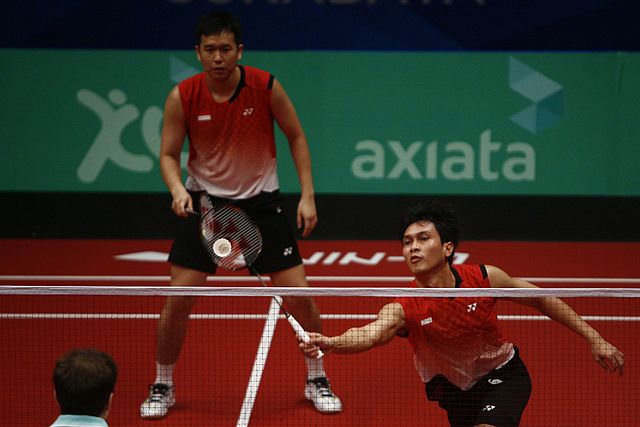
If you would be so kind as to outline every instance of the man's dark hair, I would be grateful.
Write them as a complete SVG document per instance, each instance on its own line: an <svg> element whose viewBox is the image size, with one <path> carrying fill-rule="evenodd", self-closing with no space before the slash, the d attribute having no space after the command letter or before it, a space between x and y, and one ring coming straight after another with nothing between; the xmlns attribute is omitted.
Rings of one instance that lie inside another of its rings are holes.
<svg viewBox="0 0 640 427"><path fill-rule="evenodd" d="M111 357L106 353L93 349L77 349L69 352L58 359L53 372L53 381L57 400L61 409L61 414L100 416L107 408L110 396L114 390L117 377L117 366Z"/></svg>
<svg viewBox="0 0 640 427"><path fill-rule="evenodd" d="M218 35L224 32L228 32L233 34L237 45L242 44L242 28L240 22L230 13L222 11L214 11L201 16L198 20L195 29L196 45L201 44L201 37L204 36Z"/></svg>
<svg viewBox="0 0 640 427"><path fill-rule="evenodd" d="M407 228L414 223L426 221L433 223L441 239L441 243L452 242L454 249L448 260L449 264L452 264L455 252L460 240L462 229L462 221L456 210L451 204L437 200L432 200L427 202L417 205L409 209L403 217L401 222L400 237L402 239Z"/></svg>

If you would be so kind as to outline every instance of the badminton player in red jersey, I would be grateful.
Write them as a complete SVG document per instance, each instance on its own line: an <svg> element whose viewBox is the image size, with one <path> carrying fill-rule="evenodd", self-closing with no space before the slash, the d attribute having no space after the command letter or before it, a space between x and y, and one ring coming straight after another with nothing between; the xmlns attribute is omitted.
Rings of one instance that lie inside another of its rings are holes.
<svg viewBox="0 0 640 427"><path fill-rule="evenodd" d="M296 241L281 207L276 162L274 121L287 138L300 183L301 195L297 211L297 224L306 238L317 224L317 216L308 143L294 106L280 83L269 72L239 64L243 53L241 26L234 16L225 12L212 12L201 17L197 23L195 52L204 71L181 82L170 91L165 105L160 160L161 174L172 196L172 208L176 215L183 217L183 228L178 232L169 256L172 285L192 286L205 284L208 275L215 273L216 267L200 242L198 218L187 214L188 209L198 210L196 192L206 191L214 201L230 202L244 210L257 224L263 237L263 251L253 265L259 273L269 275L275 286L307 286L306 276ZM194 297L169 297L160 316L158 328L156 378L139 411L144 418L162 418L175 402L173 371L186 335L188 317L195 302ZM342 402L332 391L324 370L322 359L306 358L307 376L305 395L320 412L340 412ZM296 317L307 331L321 331L318 311L312 298L286 298L285 302L290 313ZM181 182L181 153L186 136L190 140L186 183Z"/></svg>
<svg viewBox="0 0 640 427"><path fill-rule="evenodd" d="M488 426L517 426L530 396L531 382L527 369L520 358L517 347L502 337L495 308L496 298L489 297L421 298L401 297L383 307L378 314L376 320L362 327L349 329L340 336L328 337L312 332L310 343L300 343L300 347L307 356L312 356L320 349L325 353L359 353L387 343L397 336L406 337L413 348L415 366L425 386L428 399L437 402L446 411L450 424L455 427ZM532 284L520 279L514 278L495 266L473 265L451 265L460 235L460 220L451 206L436 201L410 210L404 220L402 230L402 250L405 261L414 278L413 286L427 288L536 288ZM584 338L591 348L594 359L607 371L623 373L624 355L604 339L565 303L558 298L512 298L508 300L533 307Z"/></svg>

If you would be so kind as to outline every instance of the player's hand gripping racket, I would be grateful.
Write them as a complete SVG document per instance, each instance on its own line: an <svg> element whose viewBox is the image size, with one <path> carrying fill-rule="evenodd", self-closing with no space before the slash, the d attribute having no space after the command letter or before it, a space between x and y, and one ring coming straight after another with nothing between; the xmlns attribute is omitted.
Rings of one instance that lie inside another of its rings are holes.
<svg viewBox="0 0 640 427"><path fill-rule="evenodd" d="M266 287L266 284L252 265L261 253L262 247L262 237L258 227L247 215L244 211L235 206L227 204L214 206L206 193L201 193L200 198L200 212L201 220L200 224L201 240L214 263L222 268L234 271L247 267L251 273L257 277L262 285ZM305 342L309 342L309 335L294 317L283 308L280 297L273 297L297 336ZM317 357L323 357L322 353Z"/></svg>

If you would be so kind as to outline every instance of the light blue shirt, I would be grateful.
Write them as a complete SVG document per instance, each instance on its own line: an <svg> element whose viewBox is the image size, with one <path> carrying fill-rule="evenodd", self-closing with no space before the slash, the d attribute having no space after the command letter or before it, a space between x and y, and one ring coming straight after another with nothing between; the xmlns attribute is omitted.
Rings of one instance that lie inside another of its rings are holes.
<svg viewBox="0 0 640 427"><path fill-rule="evenodd" d="M50 427L108 427L108 425L104 419L98 417L83 415L60 415Z"/></svg>

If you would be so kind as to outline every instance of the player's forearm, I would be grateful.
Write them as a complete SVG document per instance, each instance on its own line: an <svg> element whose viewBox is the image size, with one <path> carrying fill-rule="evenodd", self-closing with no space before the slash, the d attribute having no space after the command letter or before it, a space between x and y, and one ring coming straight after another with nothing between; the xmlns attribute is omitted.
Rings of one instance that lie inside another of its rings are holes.
<svg viewBox="0 0 640 427"><path fill-rule="evenodd" d="M171 194L174 195L184 189L181 172L180 161L173 156L167 155L161 155L160 160L160 164L161 174L164 181Z"/></svg>
<svg viewBox="0 0 640 427"><path fill-rule="evenodd" d="M344 354L350 354L363 352L388 343L395 337L400 324L396 318L391 319L387 318L387 312L384 307L377 320L364 326L355 328L351 328L341 335L336 337L331 338L332 343L332 347L331 351Z"/></svg>
<svg viewBox="0 0 640 427"><path fill-rule="evenodd" d="M362 328L351 328L341 335L331 338L331 352L341 354L354 354L367 351L378 345L378 340L365 333Z"/></svg>
<svg viewBox="0 0 640 427"><path fill-rule="evenodd" d="M558 298L547 297L538 299L537 308L543 313L553 320L558 322L582 337L586 340L591 343L602 338L600 334L586 322L567 304Z"/></svg>
<svg viewBox="0 0 640 427"><path fill-rule="evenodd" d="M306 137L302 134L293 139L290 143L291 154L295 165L299 180L301 195L302 198L315 198L315 193L312 172L312 166L310 153L307 142Z"/></svg>

